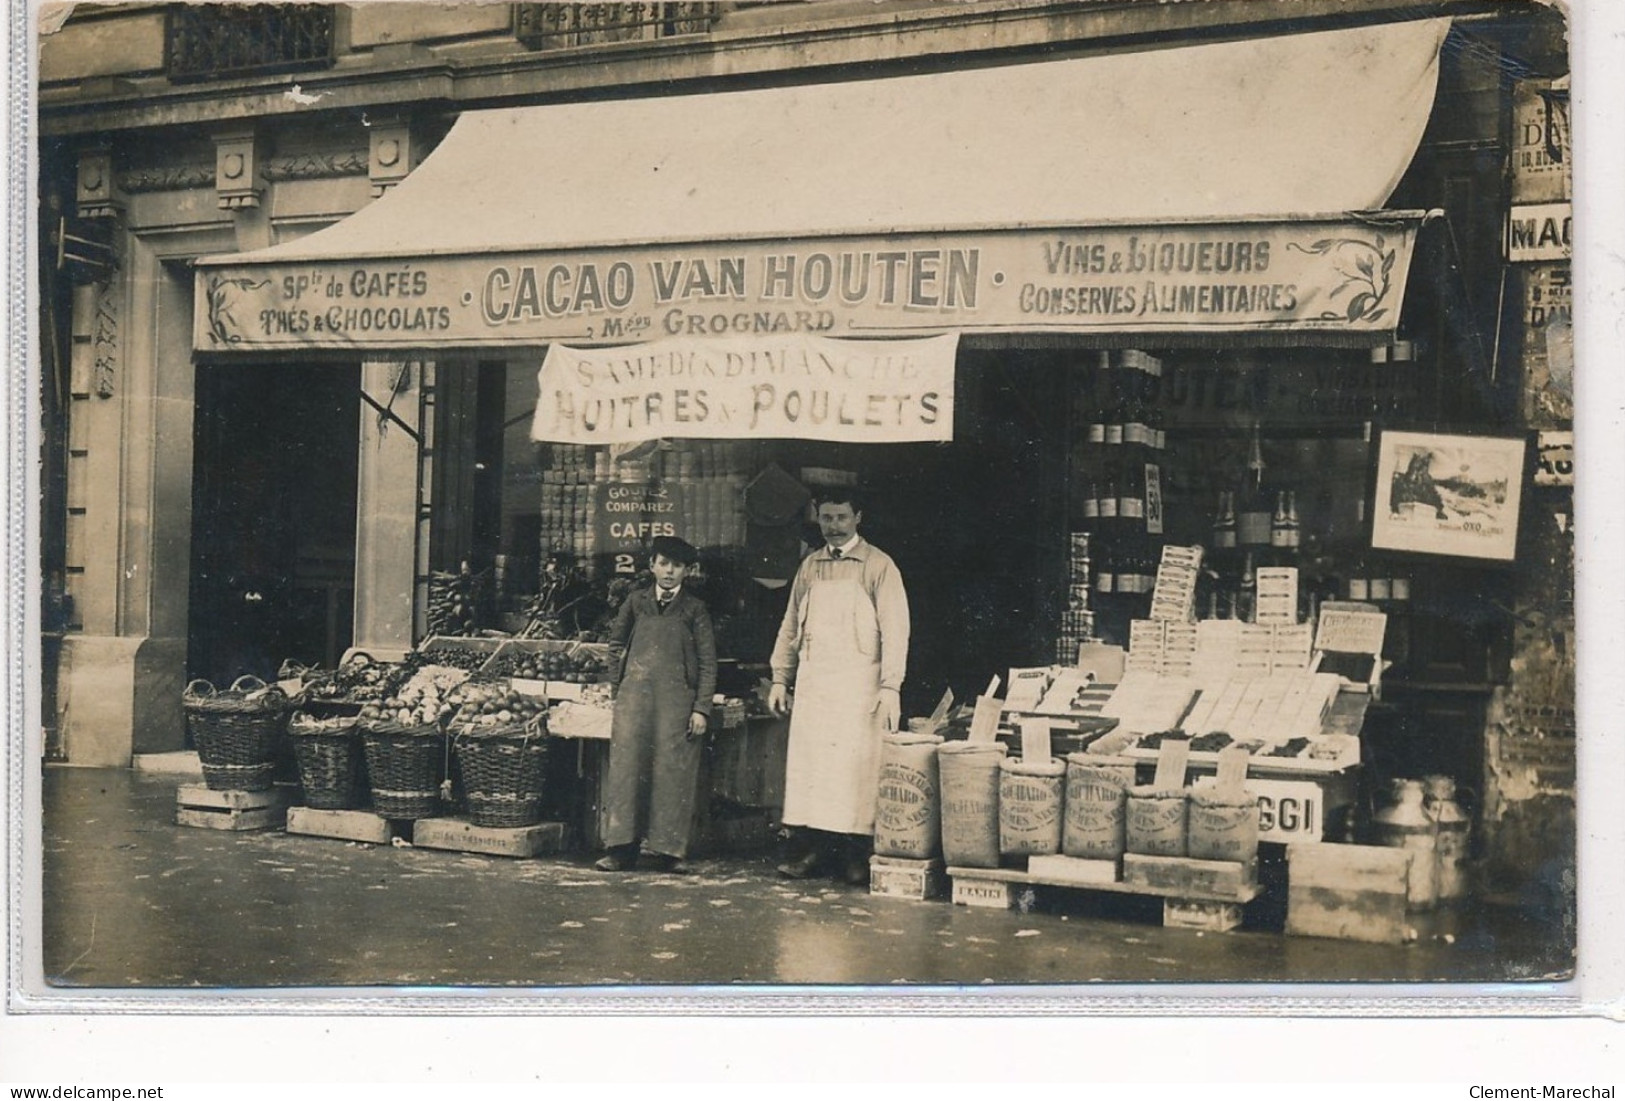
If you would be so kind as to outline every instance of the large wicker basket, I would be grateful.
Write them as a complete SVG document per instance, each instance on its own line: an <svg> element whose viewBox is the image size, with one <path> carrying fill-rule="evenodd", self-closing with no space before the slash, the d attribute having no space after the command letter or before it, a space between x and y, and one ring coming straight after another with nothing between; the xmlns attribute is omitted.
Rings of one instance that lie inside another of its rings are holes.
<svg viewBox="0 0 1625 1101"><path fill-rule="evenodd" d="M414 726L363 720L359 725L362 738L374 812L385 818L410 819L433 817L440 812L441 782L445 777L447 752L445 735L436 722Z"/></svg>
<svg viewBox="0 0 1625 1101"><path fill-rule="evenodd" d="M361 749L353 716L321 719L302 711L294 714L287 722L307 806L314 809L339 810L356 808L361 802Z"/></svg>
<svg viewBox="0 0 1625 1101"><path fill-rule="evenodd" d="M453 726L453 746L460 768L470 821L477 826L507 828L529 826L541 821L547 742L542 721L536 718L527 723L489 728Z"/></svg>
<svg viewBox="0 0 1625 1101"><path fill-rule="evenodd" d="M228 690L218 691L208 680L194 680L185 687L182 702L188 728L198 752L206 785L213 790L261 791L273 787L277 754L284 733L289 702L285 693L253 676L239 677Z"/></svg>

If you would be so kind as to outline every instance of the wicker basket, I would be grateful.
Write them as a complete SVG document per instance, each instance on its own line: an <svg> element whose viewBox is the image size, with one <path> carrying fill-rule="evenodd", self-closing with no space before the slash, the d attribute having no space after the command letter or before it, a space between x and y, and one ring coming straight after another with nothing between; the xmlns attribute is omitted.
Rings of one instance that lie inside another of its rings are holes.
<svg viewBox="0 0 1625 1101"><path fill-rule="evenodd" d="M439 813L441 782L444 777L446 760L445 736L437 722L408 727L400 724L363 721L360 726L374 812L385 818L412 819L431 817Z"/></svg>
<svg viewBox="0 0 1625 1101"><path fill-rule="evenodd" d="M460 768L470 821L476 826L506 828L529 826L541 821L542 797L547 741L540 719L526 723L492 728L454 727L453 746Z"/></svg>
<svg viewBox="0 0 1625 1101"><path fill-rule="evenodd" d="M356 732L356 720L351 718L319 719L304 712L296 712L288 722L306 805L314 809L335 810L352 809L361 803L361 751Z"/></svg>
<svg viewBox="0 0 1625 1101"><path fill-rule="evenodd" d="M194 680L185 687L182 702L188 728L198 752L206 785L213 790L265 791L273 786L278 749L285 729L289 700L279 688L268 686L256 676L240 676L228 690L218 691L206 680Z"/></svg>

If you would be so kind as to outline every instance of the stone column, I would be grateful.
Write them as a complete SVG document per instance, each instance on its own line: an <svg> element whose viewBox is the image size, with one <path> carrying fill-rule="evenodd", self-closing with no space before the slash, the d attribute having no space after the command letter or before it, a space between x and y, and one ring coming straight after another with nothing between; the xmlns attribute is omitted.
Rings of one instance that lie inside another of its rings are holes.
<svg viewBox="0 0 1625 1101"><path fill-rule="evenodd" d="M194 367L190 356L191 296L187 272L167 267L135 239L127 238L127 254L111 282L77 289L74 301L68 494L67 581L75 610L73 629L63 641L58 708L65 752L70 764L127 766L133 753L180 749L185 738L180 698L185 676L190 543ZM151 319L151 324L127 324L131 317Z"/></svg>
<svg viewBox="0 0 1625 1101"><path fill-rule="evenodd" d="M369 361L362 365L363 400L360 413L354 634L355 646L380 658L412 647L419 545L419 440L423 427L421 420L424 376L433 366L417 362Z"/></svg>

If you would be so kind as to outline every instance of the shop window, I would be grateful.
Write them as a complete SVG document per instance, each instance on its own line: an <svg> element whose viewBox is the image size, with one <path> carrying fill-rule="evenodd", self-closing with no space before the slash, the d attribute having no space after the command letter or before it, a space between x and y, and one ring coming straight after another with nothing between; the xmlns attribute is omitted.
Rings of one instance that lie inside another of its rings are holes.
<svg viewBox="0 0 1625 1101"><path fill-rule="evenodd" d="M195 5L171 5L166 16L166 74L174 82L192 82L263 73L290 72L331 67L334 49L334 5L322 4L249 4Z"/></svg>
<svg viewBox="0 0 1625 1101"><path fill-rule="evenodd" d="M556 49L615 42L634 41L708 32L716 18L717 4L700 2L671 2L667 3L614 3L580 4L530 3L516 5L515 34L522 44L534 50Z"/></svg>

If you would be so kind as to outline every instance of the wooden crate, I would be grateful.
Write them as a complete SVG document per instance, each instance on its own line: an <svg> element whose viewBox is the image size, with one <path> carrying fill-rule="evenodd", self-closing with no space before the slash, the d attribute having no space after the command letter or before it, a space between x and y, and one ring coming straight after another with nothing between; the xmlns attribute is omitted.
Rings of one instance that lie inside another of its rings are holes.
<svg viewBox="0 0 1625 1101"><path fill-rule="evenodd" d="M952 902L956 905L979 908L1012 909L1025 909L1030 907L1034 898L1033 888L1006 879L971 877L960 874L951 874L952 892Z"/></svg>
<svg viewBox="0 0 1625 1101"><path fill-rule="evenodd" d="M1312 936L1380 943L1402 943L1414 936L1407 914L1407 884L1411 853L1398 848L1322 843L1300 843L1287 846L1288 874L1288 905L1285 932L1291 935Z"/></svg>
<svg viewBox="0 0 1625 1101"><path fill-rule="evenodd" d="M177 825L232 831L244 831L283 827L292 796L291 790L281 787L260 791L215 790L201 784L188 784L177 787L176 820Z"/></svg>
<svg viewBox="0 0 1625 1101"><path fill-rule="evenodd" d="M1244 863L1146 855L1130 853L1123 857L1123 882L1132 886L1151 889L1161 894L1184 898L1208 898L1218 901L1240 901L1243 894L1256 886L1256 862Z"/></svg>
<svg viewBox="0 0 1625 1101"><path fill-rule="evenodd" d="M1027 909L1033 904L1036 885L1081 891L1164 898L1163 923L1168 926L1227 932L1240 924L1242 905L1256 897L1260 890L1253 875L1253 865L1230 865L1226 862L1190 861L1177 858L1140 858L1201 865L1224 864L1228 870L1218 879L1210 869L1200 869L1197 875L1160 876L1167 885L1126 882L1130 856L1124 856L1124 880L1079 882L1079 874L1104 875L1104 869L1081 872L1065 863L1073 858L1030 858L1027 870L950 867L946 869L951 881L953 903L967 906ZM1093 864L1098 862L1072 861L1076 864Z"/></svg>
<svg viewBox="0 0 1625 1101"><path fill-rule="evenodd" d="M287 833L377 844L389 844L394 835L389 821L369 811L351 810L327 810L295 806L287 811L286 829Z"/></svg>
<svg viewBox="0 0 1625 1101"><path fill-rule="evenodd" d="M872 895L918 900L924 900L940 897L943 888L942 864L941 860L919 860L875 855L870 859L870 891Z"/></svg>
<svg viewBox="0 0 1625 1101"><path fill-rule="evenodd" d="M1163 912L1163 926L1171 928L1181 928L1217 932L1226 932L1239 927L1242 919L1242 906L1237 903L1198 899L1165 898Z"/></svg>
<svg viewBox="0 0 1625 1101"><path fill-rule="evenodd" d="M562 822L545 822L523 827L505 828L476 826L465 818L420 818L413 823L412 843L417 847L524 858L561 852L564 847L565 829Z"/></svg>
<svg viewBox="0 0 1625 1101"><path fill-rule="evenodd" d="M1085 859L1061 855L1038 855L1029 857L1027 870L1030 874L1058 884L1090 885L1116 883L1121 879L1121 868L1118 860Z"/></svg>

